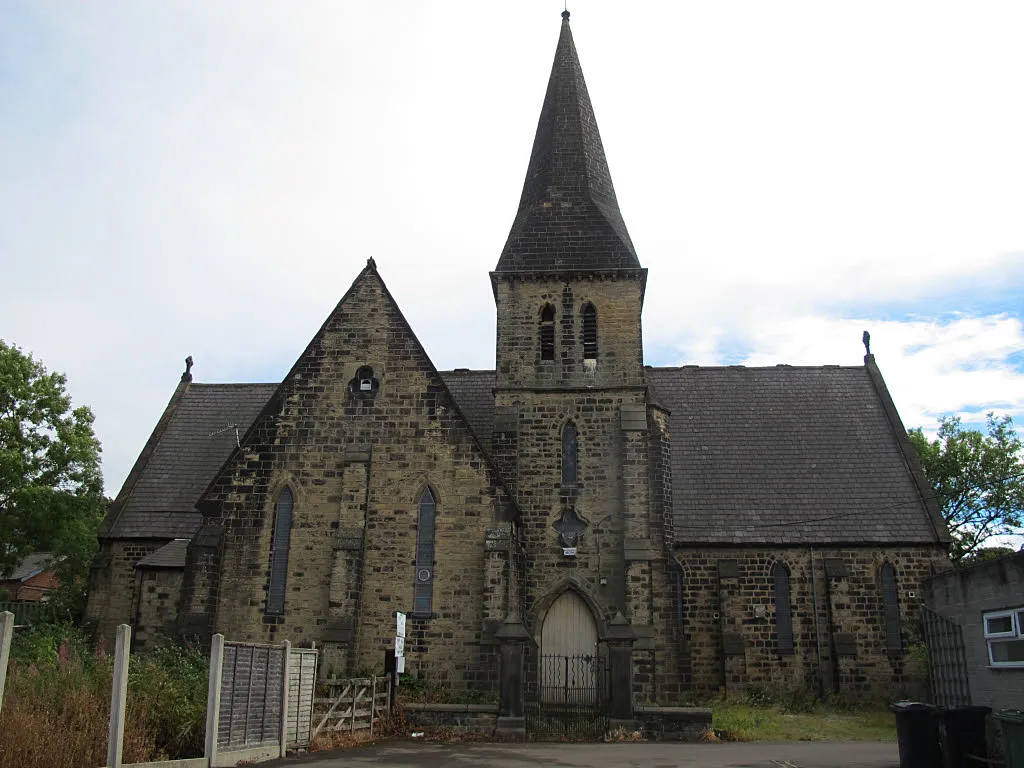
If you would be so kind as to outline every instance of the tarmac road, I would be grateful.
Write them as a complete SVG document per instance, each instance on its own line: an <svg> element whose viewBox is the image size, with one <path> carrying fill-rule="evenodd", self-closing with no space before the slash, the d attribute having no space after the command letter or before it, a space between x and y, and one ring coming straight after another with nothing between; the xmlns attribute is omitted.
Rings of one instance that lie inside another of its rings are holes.
<svg viewBox="0 0 1024 768"><path fill-rule="evenodd" d="M656 743L615 744L542 744L472 743L447 745L405 740L340 751L284 759L262 764L268 766L315 768L473 768L480 766L505 768L899 768L896 743L846 742L760 742L704 744Z"/></svg>

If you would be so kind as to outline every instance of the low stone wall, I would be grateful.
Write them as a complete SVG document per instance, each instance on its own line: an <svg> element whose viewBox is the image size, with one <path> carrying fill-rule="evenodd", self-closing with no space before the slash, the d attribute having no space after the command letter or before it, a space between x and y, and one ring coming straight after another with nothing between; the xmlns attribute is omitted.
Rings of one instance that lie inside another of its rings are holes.
<svg viewBox="0 0 1024 768"><path fill-rule="evenodd" d="M489 735L495 734L499 706L492 704L478 705L452 704L408 703L403 706L407 722L411 730L431 728L448 728L460 731Z"/></svg>
<svg viewBox="0 0 1024 768"><path fill-rule="evenodd" d="M676 707L638 707L635 711L635 719L640 725L644 738L651 741L669 741L692 742L698 741L705 732L712 727L712 710L704 708Z"/></svg>
<svg viewBox="0 0 1024 768"><path fill-rule="evenodd" d="M498 712L498 705L431 704L407 703L404 707L406 719L410 730L445 728L490 736L495 735ZM712 725L712 711L704 708L666 707L640 707L635 710L635 720L645 739L653 741L697 742Z"/></svg>

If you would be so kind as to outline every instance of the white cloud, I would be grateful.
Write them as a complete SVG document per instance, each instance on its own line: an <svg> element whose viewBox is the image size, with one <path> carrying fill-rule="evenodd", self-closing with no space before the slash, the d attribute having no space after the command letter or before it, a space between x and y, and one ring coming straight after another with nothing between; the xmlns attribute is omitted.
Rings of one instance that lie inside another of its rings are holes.
<svg viewBox="0 0 1024 768"><path fill-rule="evenodd" d="M0 256L4 285L0 333L69 375L72 395L96 409L109 493L115 493L176 383L184 354L194 354L200 381L270 379L281 376L371 255L438 366L493 366L493 304L487 278L513 219L558 29L558 7L517 3L182 2L168 5L96 0L87 4L13 3L0 33ZM1014 97L1024 59L1017 32L1024 24L1024 6L1010 0L965 8L875 0L843 7L811 2L650 3L639 9L597 0L573 11L573 29L626 221L650 277L644 321L649 360L712 363L729 347L772 362L857 364L861 327L871 327L880 363L908 425L947 411L1020 403L1021 382L999 345L1021 341L1010 306L983 309L976 320L879 322L879 316L956 286L1010 285L1002 303L1020 302L1024 245L1024 102Z"/></svg>
<svg viewBox="0 0 1024 768"><path fill-rule="evenodd" d="M1024 326L1019 318L995 315L984 317L964 317L945 322L930 320L890 321L812 316L782 317L743 327L733 327L726 342L715 345L716 334L703 337L694 348L678 350L677 363L768 365L783 363L794 365L860 364L862 330L871 332L873 353L907 427L921 426L931 430L937 419L950 414L963 416L967 421L980 421L989 409L1024 421L1024 373L1009 357L1024 350ZM753 352L734 356L730 348L737 340Z"/></svg>

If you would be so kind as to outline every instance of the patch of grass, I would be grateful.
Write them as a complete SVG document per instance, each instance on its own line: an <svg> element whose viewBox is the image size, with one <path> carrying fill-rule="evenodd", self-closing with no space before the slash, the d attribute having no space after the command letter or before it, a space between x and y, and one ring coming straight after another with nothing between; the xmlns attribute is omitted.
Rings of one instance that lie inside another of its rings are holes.
<svg viewBox="0 0 1024 768"><path fill-rule="evenodd" d="M895 741L895 722L892 714L883 707L866 707L855 709L822 703L810 707L801 699L799 708L811 711L788 711L783 704L757 705L722 700L711 703L714 730L723 738L731 741L792 740L819 741Z"/></svg>

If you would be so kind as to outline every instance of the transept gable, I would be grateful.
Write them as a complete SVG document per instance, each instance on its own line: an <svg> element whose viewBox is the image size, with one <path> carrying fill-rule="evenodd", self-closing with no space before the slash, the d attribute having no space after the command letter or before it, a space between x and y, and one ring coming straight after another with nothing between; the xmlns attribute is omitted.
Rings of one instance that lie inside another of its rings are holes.
<svg viewBox="0 0 1024 768"><path fill-rule="evenodd" d="M196 506L201 510L211 510L242 490L265 493L269 476L296 461L313 446L322 454L322 464L336 463L339 474L347 456L369 454L382 445L426 439L438 439L472 455L469 465L485 471L498 508L495 519L512 519L517 515L514 502L504 487L479 437L408 323L371 259L322 325L249 427L240 437L235 450L212 479Z"/></svg>

